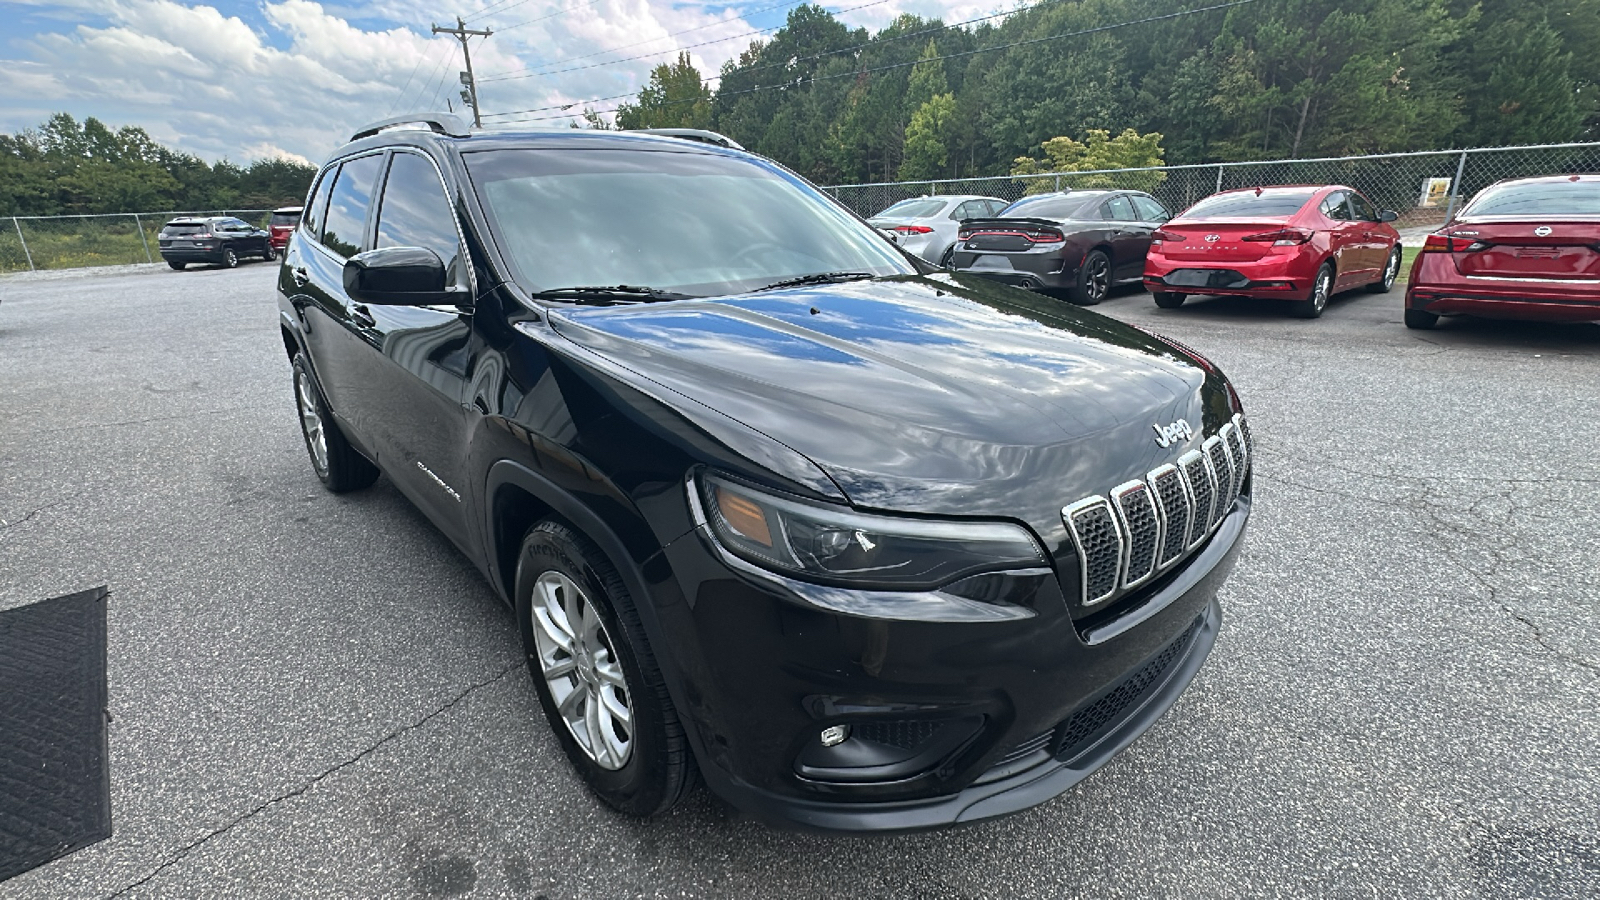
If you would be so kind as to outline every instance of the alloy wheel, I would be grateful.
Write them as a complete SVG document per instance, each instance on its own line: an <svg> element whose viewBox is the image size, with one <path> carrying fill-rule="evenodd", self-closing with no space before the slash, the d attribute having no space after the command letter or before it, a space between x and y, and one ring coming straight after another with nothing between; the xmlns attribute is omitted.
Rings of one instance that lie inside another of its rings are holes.
<svg viewBox="0 0 1600 900"><path fill-rule="evenodd" d="M304 375L296 373L296 392L303 431L315 465L319 473L327 473L329 462L328 449L325 428L308 381Z"/></svg>
<svg viewBox="0 0 1600 900"><path fill-rule="evenodd" d="M618 770L627 764L633 752L632 704L626 677L599 612L576 583L559 571L549 570L540 575L535 582L532 608L533 630L538 649L538 661L551 696L573 738L588 757L605 770Z"/></svg>
<svg viewBox="0 0 1600 900"><path fill-rule="evenodd" d="M1401 259L1401 255L1398 249L1391 254L1383 276L1383 283L1386 290L1392 287L1397 277Z"/></svg>
<svg viewBox="0 0 1600 900"><path fill-rule="evenodd" d="M1326 268L1319 273L1313 292L1312 302L1314 309L1320 312L1326 307L1331 290L1332 274Z"/></svg>
<svg viewBox="0 0 1600 900"><path fill-rule="evenodd" d="M1109 264L1103 256L1096 254L1091 256L1089 271L1086 274L1085 284L1086 292L1090 301L1097 303L1104 299L1108 293L1110 284Z"/></svg>

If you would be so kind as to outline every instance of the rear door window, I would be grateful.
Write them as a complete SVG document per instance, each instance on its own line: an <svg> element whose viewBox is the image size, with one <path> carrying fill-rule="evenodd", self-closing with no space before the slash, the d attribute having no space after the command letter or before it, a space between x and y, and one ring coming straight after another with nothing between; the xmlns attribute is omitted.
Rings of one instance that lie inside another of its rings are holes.
<svg viewBox="0 0 1600 900"><path fill-rule="evenodd" d="M347 161L341 167L329 198L322 242L332 252L347 258L371 248L365 247L365 226L377 177L383 158L380 153Z"/></svg>
<svg viewBox="0 0 1600 900"><path fill-rule="evenodd" d="M1128 197L1120 195L1112 198L1105 204L1105 218L1112 221L1135 221L1137 217L1132 204Z"/></svg>
<svg viewBox="0 0 1600 900"><path fill-rule="evenodd" d="M979 218L987 216L987 206L981 201L972 200L961 203L952 214L950 218L958 220L970 218Z"/></svg>
<svg viewBox="0 0 1600 900"><path fill-rule="evenodd" d="M311 203L304 212L301 223L306 233L316 240L321 240L321 229L327 206L331 189L337 174L338 166L331 166L324 173L317 187Z"/></svg>
<svg viewBox="0 0 1600 900"><path fill-rule="evenodd" d="M460 245L455 219L443 185L431 162L414 152L395 153L386 182L379 214L376 247L414 246L427 248L437 254L446 267L448 285L463 286Z"/></svg>
<svg viewBox="0 0 1600 900"><path fill-rule="evenodd" d="M1321 211L1327 218L1337 221L1350 221L1351 215L1346 200L1346 194L1342 192L1336 192L1326 197L1321 206Z"/></svg>

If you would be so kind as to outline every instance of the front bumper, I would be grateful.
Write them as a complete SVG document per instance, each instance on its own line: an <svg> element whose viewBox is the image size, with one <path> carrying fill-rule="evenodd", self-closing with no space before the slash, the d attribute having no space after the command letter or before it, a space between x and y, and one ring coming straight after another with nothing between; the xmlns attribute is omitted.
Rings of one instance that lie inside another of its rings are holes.
<svg viewBox="0 0 1600 900"><path fill-rule="evenodd" d="M1035 615L1021 620L953 623L864 618L824 610L726 567L701 530L675 541L665 551L683 596L659 605L672 658L684 679L681 706L707 783L729 802L770 823L827 831L899 831L940 827L1014 812L1052 799L1099 769L1170 707L1197 673L1216 638L1221 619L1215 593L1233 565L1249 515L1249 496L1244 496L1204 546L1125 613L1086 632L1070 618L1057 578L1044 578L1029 603ZM840 724L878 734L914 732L918 722L972 730L941 756L887 781L819 776L800 762L815 750L821 729Z"/></svg>

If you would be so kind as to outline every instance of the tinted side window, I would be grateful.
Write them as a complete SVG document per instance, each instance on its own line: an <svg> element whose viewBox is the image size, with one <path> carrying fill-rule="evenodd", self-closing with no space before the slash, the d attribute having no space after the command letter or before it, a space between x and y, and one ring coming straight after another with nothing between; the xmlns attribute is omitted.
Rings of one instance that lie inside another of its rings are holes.
<svg viewBox="0 0 1600 900"><path fill-rule="evenodd" d="M343 164L331 192L324 225L322 242L331 251L345 257L350 257L364 250L363 241L366 216L371 203L377 175L383 159L382 155L372 155L351 160Z"/></svg>
<svg viewBox="0 0 1600 900"><path fill-rule="evenodd" d="M959 205L951 217L957 220L971 218L980 218L988 216L987 207L982 201L971 200Z"/></svg>
<svg viewBox="0 0 1600 900"><path fill-rule="evenodd" d="M1338 221L1346 221L1350 220L1349 210L1345 201L1346 195L1342 192L1336 192L1325 199L1320 209L1326 217Z"/></svg>
<svg viewBox="0 0 1600 900"><path fill-rule="evenodd" d="M988 207L988 211L987 215L992 216L998 216L1001 211L1008 205L1006 202L997 200L984 201Z"/></svg>
<svg viewBox="0 0 1600 900"><path fill-rule="evenodd" d="M1133 221L1138 220L1132 204L1127 196L1116 196L1109 200L1105 207L1106 213L1105 217L1109 220L1118 221Z"/></svg>
<svg viewBox="0 0 1600 900"><path fill-rule="evenodd" d="M1138 218L1142 221L1165 221L1171 217L1165 208L1157 201L1150 197L1141 195L1131 195L1130 199L1138 212Z"/></svg>
<svg viewBox="0 0 1600 900"><path fill-rule="evenodd" d="M1354 192L1348 195L1350 205L1355 219L1367 221L1378 221L1378 215L1370 203L1362 196Z"/></svg>
<svg viewBox="0 0 1600 900"><path fill-rule="evenodd" d="M397 246L417 246L433 250L444 263L450 285L461 285L460 244L456 228L456 221L438 174L428 160L414 153L402 152L395 154L385 186L380 213L376 244L378 248Z"/></svg>
<svg viewBox="0 0 1600 900"><path fill-rule="evenodd" d="M316 240L320 240L320 233L332 185L337 173L337 166L331 166L324 172L310 204L304 212L301 221L306 233Z"/></svg>

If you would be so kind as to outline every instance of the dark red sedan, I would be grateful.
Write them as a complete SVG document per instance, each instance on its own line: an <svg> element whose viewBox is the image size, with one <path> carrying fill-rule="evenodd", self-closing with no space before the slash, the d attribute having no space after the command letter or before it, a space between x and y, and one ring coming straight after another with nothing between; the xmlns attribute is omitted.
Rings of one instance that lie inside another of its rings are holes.
<svg viewBox="0 0 1600 900"><path fill-rule="evenodd" d="M290 234L300 221L303 207L294 206L280 208L273 211L269 224L270 243L275 251L281 253L285 250Z"/></svg>
<svg viewBox="0 0 1600 900"><path fill-rule="evenodd" d="M1190 294L1255 296L1288 301L1296 314L1310 319L1320 316L1332 294L1363 286L1374 292L1388 292L1397 277L1401 256L1398 232L1389 224L1399 216L1391 210L1379 210L1359 192L1346 186L1301 186L1232 189L1204 199L1154 232L1146 258L1144 282L1161 308L1179 308Z"/></svg>
<svg viewBox="0 0 1600 900"><path fill-rule="evenodd" d="M1433 328L1441 315L1469 314L1483 317L1533 319L1568 322L1600 320L1600 175L1562 175L1501 181L1481 191L1439 231L1428 236L1413 264L1405 301L1405 324L1413 329Z"/></svg>

